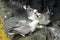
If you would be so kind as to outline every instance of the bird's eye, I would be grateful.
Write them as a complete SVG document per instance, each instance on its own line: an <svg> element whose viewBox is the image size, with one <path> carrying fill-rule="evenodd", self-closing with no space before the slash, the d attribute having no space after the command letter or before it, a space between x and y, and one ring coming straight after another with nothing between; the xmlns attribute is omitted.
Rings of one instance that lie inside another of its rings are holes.
<svg viewBox="0 0 60 40"><path fill-rule="evenodd" d="M39 17L38 15L37 17Z"/></svg>

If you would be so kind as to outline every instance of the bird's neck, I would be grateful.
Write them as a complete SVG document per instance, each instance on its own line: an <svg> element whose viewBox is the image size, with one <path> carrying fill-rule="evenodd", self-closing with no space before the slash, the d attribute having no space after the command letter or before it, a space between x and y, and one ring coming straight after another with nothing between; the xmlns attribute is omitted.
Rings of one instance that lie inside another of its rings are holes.
<svg viewBox="0 0 60 40"><path fill-rule="evenodd" d="M36 26L39 22L39 20L35 20L31 22L30 25L31 26Z"/></svg>

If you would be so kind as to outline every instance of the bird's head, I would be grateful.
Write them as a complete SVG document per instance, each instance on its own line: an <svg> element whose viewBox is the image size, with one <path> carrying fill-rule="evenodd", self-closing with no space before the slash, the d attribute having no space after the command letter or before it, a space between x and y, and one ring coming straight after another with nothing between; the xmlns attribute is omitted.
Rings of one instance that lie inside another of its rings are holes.
<svg viewBox="0 0 60 40"><path fill-rule="evenodd" d="M31 20L36 20L41 18L42 16L42 14L41 13L37 13L39 12L35 9L32 11L35 12L31 15L33 16L27 17Z"/></svg>

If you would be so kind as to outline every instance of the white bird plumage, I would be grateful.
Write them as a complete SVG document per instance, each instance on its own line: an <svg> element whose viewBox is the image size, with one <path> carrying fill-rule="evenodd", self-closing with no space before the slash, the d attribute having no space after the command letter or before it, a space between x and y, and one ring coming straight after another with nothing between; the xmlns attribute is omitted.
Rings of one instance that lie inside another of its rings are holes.
<svg viewBox="0 0 60 40"><path fill-rule="evenodd" d="M17 23L19 24L15 25L20 27L14 28L13 29L13 30L18 32L20 35L24 36L30 32L34 32L36 28L42 28L43 26L42 25L37 27L38 23L46 25L51 21L47 18L46 19L46 15L42 15L41 13L37 13L39 12L35 9L29 8L31 7L26 8L26 5L25 5L22 7L26 10L27 8L28 17L28 19L32 20L32 22L24 24L21 25L23 26L19 26L22 24ZM30 15L29 16L29 14L30 14ZM24 21L23 20L23 22L24 22ZM26 20L26 22L27 22L27 21Z"/></svg>
<svg viewBox="0 0 60 40"><path fill-rule="evenodd" d="M32 22L28 23L25 23L28 21L19 21L19 23L14 26L20 26L12 29L21 35L24 36L30 32L34 32L38 23L39 23L40 15L39 15L35 13L34 14L34 20ZM33 17L32 16L32 18L33 18ZM22 22L23 22L23 23L22 24ZM21 27L21 25L22 25L22 26Z"/></svg>

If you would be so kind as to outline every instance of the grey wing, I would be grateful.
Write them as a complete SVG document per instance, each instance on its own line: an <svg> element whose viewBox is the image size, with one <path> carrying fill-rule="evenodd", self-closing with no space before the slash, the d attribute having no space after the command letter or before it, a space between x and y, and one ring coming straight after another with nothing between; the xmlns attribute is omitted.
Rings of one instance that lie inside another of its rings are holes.
<svg viewBox="0 0 60 40"><path fill-rule="evenodd" d="M24 26L23 26L19 28L15 28L14 30L21 34L25 34L24 35L30 32L30 27Z"/></svg>

